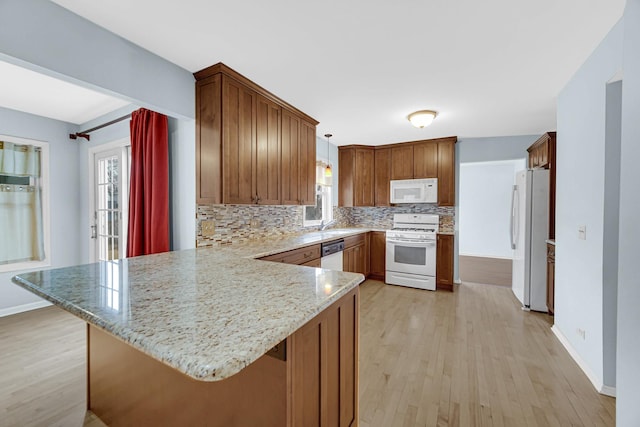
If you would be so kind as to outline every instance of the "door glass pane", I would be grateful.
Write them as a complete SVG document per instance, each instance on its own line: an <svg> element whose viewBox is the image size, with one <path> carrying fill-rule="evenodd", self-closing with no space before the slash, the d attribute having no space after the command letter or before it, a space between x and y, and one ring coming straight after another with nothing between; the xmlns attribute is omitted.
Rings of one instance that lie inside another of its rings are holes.
<svg viewBox="0 0 640 427"><path fill-rule="evenodd" d="M120 220L122 213L121 191L119 187L122 183L120 166L124 163L118 157L124 155L122 151L118 154L97 153L95 158L96 178L96 197L95 204L96 214L95 218L96 224L96 253L98 260L105 261L120 259Z"/></svg>

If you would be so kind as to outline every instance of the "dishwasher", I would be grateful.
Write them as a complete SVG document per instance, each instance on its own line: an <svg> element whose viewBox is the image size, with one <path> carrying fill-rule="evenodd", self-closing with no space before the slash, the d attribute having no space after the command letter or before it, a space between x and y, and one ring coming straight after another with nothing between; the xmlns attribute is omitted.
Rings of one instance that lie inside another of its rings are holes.
<svg viewBox="0 0 640 427"><path fill-rule="evenodd" d="M330 241L331 242L322 243L321 248L321 267L332 270L343 271L343 260L344 242L343 238L338 240Z"/></svg>

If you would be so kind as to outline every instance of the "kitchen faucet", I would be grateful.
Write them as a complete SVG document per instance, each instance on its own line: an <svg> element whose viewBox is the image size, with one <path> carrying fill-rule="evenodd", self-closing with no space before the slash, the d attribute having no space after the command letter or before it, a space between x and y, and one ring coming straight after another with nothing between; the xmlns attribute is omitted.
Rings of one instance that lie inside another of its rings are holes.
<svg viewBox="0 0 640 427"><path fill-rule="evenodd" d="M326 223L324 223L324 219L323 219L320 224L320 231L324 231L326 229L330 226L336 223L336 220L332 220Z"/></svg>

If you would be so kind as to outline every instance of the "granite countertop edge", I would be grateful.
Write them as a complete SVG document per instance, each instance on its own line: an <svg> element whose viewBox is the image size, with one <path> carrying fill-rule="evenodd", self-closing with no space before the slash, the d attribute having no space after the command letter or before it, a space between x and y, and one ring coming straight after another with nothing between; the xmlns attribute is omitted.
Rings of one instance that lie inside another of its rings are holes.
<svg viewBox="0 0 640 427"><path fill-rule="evenodd" d="M286 338L365 280L364 276L358 273L334 272L342 282L341 287L329 297L316 304L312 304L297 318L269 331L268 337L260 336L255 339L256 343L236 357L230 357L220 363L213 364L203 363L190 356L189 352L156 342L147 335L137 332L131 328L120 326L86 308L58 296L17 275L12 278L13 282L94 326L109 333L147 355L171 367L196 380L203 381L219 381L234 375L261 357L270 349ZM229 253L229 257L239 256L255 266L256 271L265 261L261 261L257 258L372 231L372 229L351 229L329 230L325 232L310 233L300 236L285 236L281 238L267 238L243 243L211 248L210 247L191 249L186 251L197 251L217 250ZM286 264L285 268L298 269L302 272L309 267Z"/></svg>

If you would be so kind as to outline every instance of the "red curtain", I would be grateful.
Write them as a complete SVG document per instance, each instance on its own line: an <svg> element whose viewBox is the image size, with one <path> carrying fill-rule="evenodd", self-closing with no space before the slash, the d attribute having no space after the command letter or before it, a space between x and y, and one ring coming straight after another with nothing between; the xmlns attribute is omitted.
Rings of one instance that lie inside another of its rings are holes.
<svg viewBox="0 0 640 427"><path fill-rule="evenodd" d="M168 185L169 177L168 154L168 121L166 116L146 109L140 109L132 113L130 125L131 137L131 167L127 255L129 257L169 251L169 189Z"/></svg>

